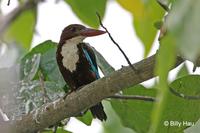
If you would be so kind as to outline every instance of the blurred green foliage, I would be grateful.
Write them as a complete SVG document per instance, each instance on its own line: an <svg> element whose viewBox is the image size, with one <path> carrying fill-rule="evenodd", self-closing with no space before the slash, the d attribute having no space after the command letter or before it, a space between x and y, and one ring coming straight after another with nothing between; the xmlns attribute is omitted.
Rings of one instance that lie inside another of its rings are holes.
<svg viewBox="0 0 200 133"><path fill-rule="evenodd" d="M156 28L153 26L155 22L162 20L164 14L164 10L160 7L156 1L156 0L117 0L117 1L120 5L131 13L133 17L133 25L137 35L140 39L144 45L145 51L145 56L147 56L147 55L150 51L156 36L157 32Z"/></svg>
<svg viewBox="0 0 200 133"><path fill-rule="evenodd" d="M177 79L170 84L169 87L183 96L183 97L179 97L174 94L170 92L167 93L168 96L165 100L161 117L160 116L160 121L158 124L158 129L156 132L160 133L177 132L183 132L183 130L192 125L187 124L183 124L187 122L190 123L190 122L195 123L200 117L200 107L199 100L195 100L184 98L185 95L185 97L189 96L196 97L200 97L200 89L199 84L200 84L199 80L200 76L198 75L190 75ZM181 123L180 127L177 125L172 125L173 122L179 122ZM169 125L165 125L166 121L172 124Z"/></svg>
<svg viewBox="0 0 200 133"><path fill-rule="evenodd" d="M189 71L186 65L186 63L184 63L181 68L178 72L176 76L176 78L180 78L189 74Z"/></svg>
<svg viewBox="0 0 200 133"><path fill-rule="evenodd" d="M111 102L109 101L103 101L103 105L105 109L105 111L108 117L108 120L104 123L102 124L104 129L104 133L135 133L132 129L124 127L121 122L120 118L119 117L116 113L111 105Z"/></svg>
<svg viewBox="0 0 200 133"><path fill-rule="evenodd" d="M151 117L151 113L153 106L153 102L151 101L147 102L149 101L133 100L111 100L111 104L113 108L119 117L121 121L124 126L132 129L138 133L143 133L148 132L149 127L151 123L150 119ZM147 96L151 96L155 97L156 93L156 90L154 89L148 89L141 85L136 85L136 86L123 90L123 94L126 95L132 95Z"/></svg>
<svg viewBox="0 0 200 133"><path fill-rule="evenodd" d="M200 33L200 25L199 27L200 16L198 12L199 12L200 1L196 1L190 0L192 1L184 0L178 0L173 3L171 11L169 14L166 20L166 26L168 30L168 33L167 33L170 38L169 39L173 41L174 44L177 48L178 53L183 57L191 61L195 62L200 56L200 39L198 36Z"/></svg>
<svg viewBox="0 0 200 133"><path fill-rule="evenodd" d="M171 40L167 38L163 38L165 39L161 41L161 43L157 56L157 60L155 72L159 77L158 90L157 99L159 99L155 104L152 115L152 125L150 129L150 133L152 133L157 132L158 126L161 121L161 117L163 114L164 108L169 97L168 82L168 73L173 66L175 62L176 55L175 50L175 46L172 42L171 44Z"/></svg>
<svg viewBox="0 0 200 133"><path fill-rule="evenodd" d="M79 18L81 21L90 26L96 28L98 28L99 24L99 21L96 15L96 11L97 12L102 16L100 17L103 17L105 12L107 0L65 0L70 6L71 8L74 12Z"/></svg>
<svg viewBox="0 0 200 133"><path fill-rule="evenodd" d="M35 7L34 9L30 9L25 11L13 21L6 31L4 38L4 40L8 43L16 43L20 45L27 50L30 49L32 42L33 37L35 30L36 23L37 11Z"/></svg>

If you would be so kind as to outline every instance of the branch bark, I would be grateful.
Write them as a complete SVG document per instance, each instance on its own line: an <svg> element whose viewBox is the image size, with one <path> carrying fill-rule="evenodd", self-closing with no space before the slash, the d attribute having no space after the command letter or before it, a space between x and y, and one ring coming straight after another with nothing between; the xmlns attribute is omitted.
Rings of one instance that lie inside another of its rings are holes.
<svg viewBox="0 0 200 133"><path fill-rule="evenodd" d="M21 120L12 120L0 125L0 130L4 132L21 133L33 133L45 128L51 125L55 125L58 122L65 118L75 116L81 112L81 111L86 109L98 103L105 98L109 97L121 90L135 85L152 78L155 77L154 72L155 61L156 55L151 56L139 62L134 64L140 73L142 79L138 77L138 74L134 72L130 66L126 67L114 72L108 76L100 79L90 84L75 92L70 93L65 99L61 98L53 102L48 103L37 109L24 116L23 116ZM177 57L176 63L174 67L176 67L182 63L184 59Z"/></svg>

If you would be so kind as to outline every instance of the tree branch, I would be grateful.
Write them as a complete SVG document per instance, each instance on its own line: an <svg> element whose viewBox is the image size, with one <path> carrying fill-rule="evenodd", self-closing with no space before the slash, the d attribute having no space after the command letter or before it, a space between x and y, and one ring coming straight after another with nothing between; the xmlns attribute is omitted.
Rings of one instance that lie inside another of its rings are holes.
<svg viewBox="0 0 200 133"><path fill-rule="evenodd" d="M75 116L81 112L81 111L86 109L98 103L102 100L111 96L123 89L130 87L152 78L156 76L154 75L155 59L156 61L155 55L147 58L133 65L138 68L141 73L139 74L142 75L143 79L139 78L137 74L133 72L131 66L125 67L112 73L108 76L100 79L90 84L85 86L81 89L75 92L70 93L65 99L61 98L53 102L45 104L41 107L35 110L24 116L23 116L21 120L12 120L0 125L1 131L8 133L8 132L17 133L33 133L43 129L51 125L54 125L65 118ZM182 63L184 59L177 57L176 63L174 67L176 67Z"/></svg>

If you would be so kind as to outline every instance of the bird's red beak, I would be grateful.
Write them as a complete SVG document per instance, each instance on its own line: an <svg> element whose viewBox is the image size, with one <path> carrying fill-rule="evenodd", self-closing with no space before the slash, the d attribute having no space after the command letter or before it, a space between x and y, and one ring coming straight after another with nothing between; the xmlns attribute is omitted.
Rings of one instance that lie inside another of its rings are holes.
<svg viewBox="0 0 200 133"><path fill-rule="evenodd" d="M88 28L86 28L80 32L81 35L87 37L97 36L103 34L107 33L106 32L101 30L92 29Z"/></svg>

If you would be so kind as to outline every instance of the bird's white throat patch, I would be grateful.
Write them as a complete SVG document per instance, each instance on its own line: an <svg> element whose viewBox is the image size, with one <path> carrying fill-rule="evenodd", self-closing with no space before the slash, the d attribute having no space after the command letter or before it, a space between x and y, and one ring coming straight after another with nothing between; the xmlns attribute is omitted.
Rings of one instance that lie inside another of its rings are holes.
<svg viewBox="0 0 200 133"><path fill-rule="evenodd" d="M67 69L72 72L75 70L76 70L76 63L78 62L79 58L78 48L77 45L82 42L85 37L81 36L77 36L79 37L75 37L66 41L64 45L62 47L61 54L63 57L63 61L62 59L63 66Z"/></svg>

